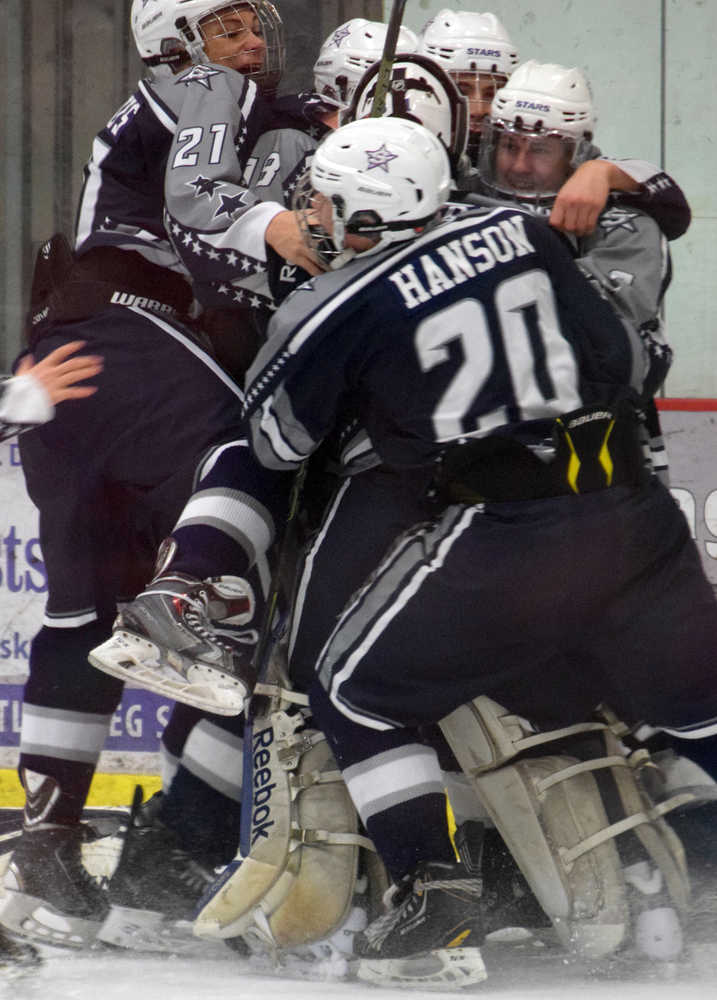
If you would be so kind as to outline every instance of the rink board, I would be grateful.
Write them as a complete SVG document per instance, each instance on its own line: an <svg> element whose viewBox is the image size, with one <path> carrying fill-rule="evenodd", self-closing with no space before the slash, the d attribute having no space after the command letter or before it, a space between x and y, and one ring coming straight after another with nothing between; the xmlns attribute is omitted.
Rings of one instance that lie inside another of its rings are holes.
<svg viewBox="0 0 717 1000"><path fill-rule="evenodd" d="M47 584L38 537L36 510L26 496L17 442L13 440L0 443L0 807L18 807L22 802L22 791L14 771L21 724L22 686L27 675L30 642L41 621ZM664 400L658 402L670 463L673 494L683 510L700 551L708 575L717 588L717 400ZM90 797L90 804L99 807L124 805L131 800L134 783L140 780L151 793L159 784L157 754L160 736L171 709L171 701L141 690L126 689L115 717Z"/></svg>

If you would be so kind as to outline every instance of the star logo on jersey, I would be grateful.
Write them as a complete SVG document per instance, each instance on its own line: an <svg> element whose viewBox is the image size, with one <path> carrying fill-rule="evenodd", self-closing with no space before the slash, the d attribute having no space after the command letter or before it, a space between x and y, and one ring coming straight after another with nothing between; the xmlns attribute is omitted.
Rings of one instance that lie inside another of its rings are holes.
<svg viewBox="0 0 717 1000"><path fill-rule="evenodd" d="M220 71L216 70L204 65L195 65L189 71L178 78L176 85L181 83L188 86L194 82L212 91L211 80L213 76L220 75Z"/></svg>
<svg viewBox="0 0 717 1000"><path fill-rule="evenodd" d="M234 214L244 208L245 204L243 195L238 195L232 196L226 195L222 195L219 207L215 213L213 218L217 218L222 215L226 214L229 218L233 218Z"/></svg>
<svg viewBox="0 0 717 1000"><path fill-rule="evenodd" d="M602 213L598 220L598 224L603 231L607 235L616 230L623 229L629 232L637 232L637 228L632 220L639 218L638 213L632 212L619 208L610 208Z"/></svg>
<svg viewBox="0 0 717 1000"><path fill-rule="evenodd" d="M335 31L333 35L330 43L336 45L337 49L341 45L342 41L350 35L350 30L347 26L343 26Z"/></svg>
<svg viewBox="0 0 717 1000"><path fill-rule="evenodd" d="M396 154L389 151L385 143L376 150L366 150L366 154L368 158L367 171L378 167L388 174L389 170L388 164L394 159L398 158Z"/></svg>
<svg viewBox="0 0 717 1000"><path fill-rule="evenodd" d="M198 197L205 195L211 200L218 188L225 185L221 182L200 175L192 181L187 182L187 186L195 188L195 196Z"/></svg>

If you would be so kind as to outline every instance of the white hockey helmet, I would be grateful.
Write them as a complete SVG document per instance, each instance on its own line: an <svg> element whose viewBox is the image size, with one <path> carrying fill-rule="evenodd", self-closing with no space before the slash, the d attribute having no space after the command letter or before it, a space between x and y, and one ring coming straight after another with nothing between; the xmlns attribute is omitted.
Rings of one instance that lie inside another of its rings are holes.
<svg viewBox="0 0 717 1000"><path fill-rule="evenodd" d="M564 169L562 180L589 157L596 118L589 84L581 69L529 60L516 69L505 87L498 91L493 101L491 114L484 129L479 167L481 178L487 185L505 193L511 189L500 169L498 149L510 142L531 142L532 148L541 150L541 155L547 155L549 142L557 151L559 141L562 145ZM531 192L543 196L554 195L559 187L557 182L552 191L545 188ZM529 193L527 177L519 191Z"/></svg>
<svg viewBox="0 0 717 1000"><path fill-rule="evenodd" d="M388 26L380 21L372 21L362 18L354 18L341 25L324 41L313 68L314 80L314 90L327 102L343 109L349 105L354 91L364 72L381 58ZM401 26L397 42L397 52L414 52L418 42L417 36L408 28Z"/></svg>
<svg viewBox="0 0 717 1000"><path fill-rule="evenodd" d="M516 69L507 85L497 93L492 106L491 119L517 125L524 130L554 132L573 138L577 143L585 139L592 140L596 119L590 86L583 72L577 67L568 68L560 65L529 60Z"/></svg>
<svg viewBox="0 0 717 1000"><path fill-rule="evenodd" d="M329 267L335 268L353 257L356 251L345 247L345 235L363 236L375 241L364 253L374 253L391 243L411 239L433 220L448 197L451 189L451 174L448 156L441 141L419 123L400 118L383 117L363 119L346 124L328 135L317 148L310 167L301 178L294 197L293 207L298 213L305 240Z"/></svg>
<svg viewBox="0 0 717 1000"><path fill-rule="evenodd" d="M468 103L448 74L435 61L416 53L410 53L396 58L392 66L385 106L385 115L417 121L428 129L442 141L449 154L454 173L465 151L468 132ZM351 105L343 120L347 122L368 117L371 113L380 64L374 64L362 77L356 88Z"/></svg>
<svg viewBox="0 0 717 1000"><path fill-rule="evenodd" d="M262 69L246 73L264 90L276 89L285 66L285 50L282 21L274 5L268 0L240 0L233 2L210 0L133 0L131 12L131 26L136 46L141 58L154 72L173 72L188 63L200 63L206 61L202 23L207 17L219 22L219 31L212 31L213 38L229 32L223 30L222 17L227 14L251 10L258 20L260 32L266 47Z"/></svg>
<svg viewBox="0 0 717 1000"><path fill-rule="evenodd" d="M443 9L426 23L419 35L418 52L435 60L449 73L473 72L494 74L508 78L518 63L517 51L500 21L494 14Z"/></svg>

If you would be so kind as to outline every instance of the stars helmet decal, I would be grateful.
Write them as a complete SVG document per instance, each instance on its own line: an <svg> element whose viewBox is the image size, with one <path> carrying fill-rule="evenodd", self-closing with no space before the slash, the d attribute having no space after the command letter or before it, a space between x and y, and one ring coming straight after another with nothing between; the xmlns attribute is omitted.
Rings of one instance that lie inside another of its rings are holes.
<svg viewBox="0 0 717 1000"><path fill-rule="evenodd" d="M334 44L338 49L344 39L350 35L351 31L347 26L343 26L335 31L331 39L330 44Z"/></svg>
<svg viewBox="0 0 717 1000"><path fill-rule="evenodd" d="M390 172L388 164L394 159L398 158L398 154L394 154L389 150L384 142L380 147L374 150L365 150L368 159L367 170L378 168L382 169L386 173Z"/></svg>

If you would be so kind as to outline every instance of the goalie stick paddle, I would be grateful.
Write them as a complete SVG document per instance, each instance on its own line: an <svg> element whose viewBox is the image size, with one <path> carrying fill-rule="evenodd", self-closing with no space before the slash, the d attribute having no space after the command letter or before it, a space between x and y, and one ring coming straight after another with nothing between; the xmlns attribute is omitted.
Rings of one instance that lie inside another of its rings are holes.
<svg viewBox="0 0 717 1000"><path fill-rule="evenodd" d="M385 113L386 97L388 92L391 72L396 53L396 49L401 25L406 5L406 0L394 0L389 20L388 27L378 71L370 117L380 117Z"/></svg>

